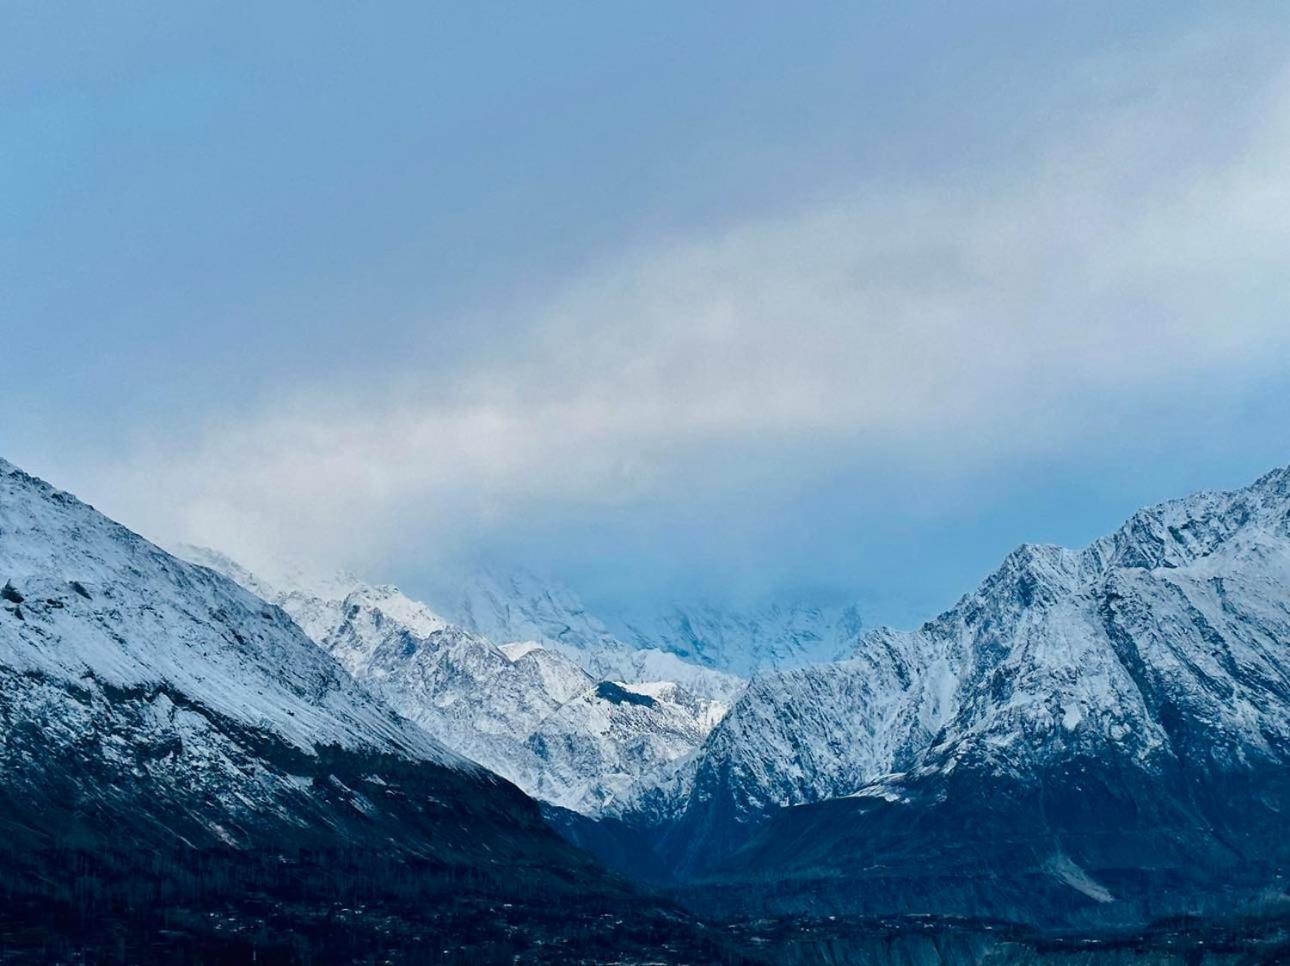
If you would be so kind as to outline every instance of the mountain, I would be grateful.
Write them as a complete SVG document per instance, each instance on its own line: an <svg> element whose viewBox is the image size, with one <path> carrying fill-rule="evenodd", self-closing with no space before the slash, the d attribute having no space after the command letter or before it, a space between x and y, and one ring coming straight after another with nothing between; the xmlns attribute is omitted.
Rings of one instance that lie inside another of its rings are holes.
<svg viewBox="0 0 1290 966"><path fill-rule="evenodd" d="M438 604L444 613L451 614L456 622L478 634L500 642L534 641L550 645L562 645L575 652L591 652L618 647L620 643L603 622L588 611L574 592L556 582L542 579L523 570L501 571L482 569L471 574L455 586L443 589L445 599Z"/></svg>
<svg viewBox="0 0 1290 966"><path fill-rule="evenodd" d="M688 661L655 642L628 643L614 634L602 620L590 612L572 590L554 581L543 579L523 570L501 571L481 569L452 585L437 590L434 607L461 626L498 643L533 642L568 656L598 680L612 680L630 683L672 681L701 696L727 704L743 686L744 680L736 675Z"/></svg>
<svg viewBox="0 0 1290 966"><path fill-rule="evenodd" d="M325 580L292 576L276 583L259 578L220 553L188 546L181 550L185 557L222 572L282 607L321 648L336 659L350 674L397 711L458 752L507 777L527 770L518 760L527 758L522 739L562 702L547 689L555 686L563 695L587 689L595 683L575 665L554 655L523 654L514 661L489 641L448 622L392 586L374 586L344 574Z"/></svg>
<svg viewBox="0 0 1290 966"><path fill-rule="evenodd" d="M275 583L259 578L224 555L202 548L184 547L183 556L224 573L285 609L323 650L335 657L354 677L406 718L419 724L448 747L498 773L538 799L578 812L593 813L622 798L633 786L671 762L693 752L725 711L725 705L670 682L620 683L595 680L564 652L529 640L496 646L484 637L448 621L392 586L373 586L346 574L320 581L294 574ZM536 624L522 624L516 629L541 634Z"/></svg>
<svg viewBox="0 0 1290 966"><path fill-rule="evenodd" d="M40 960L250 959L261 950L281 958L357 958L379 949L418 959L447 955L550 960L658 957L720 955L681 914L629 891L551 833L535 804L510 784L461 758L381 703L308 639L287 614L213 571L177 559L62 492L0 460L0 948Z"/></svg>
<svg viewBox="0 0 1290 966"><path fill-rule="evenodd" d="M1069 926L1141 923L1156 915L1222 911L1284 899L1290 854L1284 819L1290 803L1290 468L1229 493L1204 493L1141 511L1116 532L1081 551L1023 545L958 605L912 633L878 629L864 635L850 660L756 678L696 755L637 796L623 814L686 880L690 900L710 911L963 914Z"/></svg>
<svg viewBox="0 0 1290 966"><path fill-rule="evenodd" d="M863 624L858 607L823 607L794 602L772 604L746 610L727 609L708 603L672 606L659 615L625 618L625 639L639 649L655 649L674 653L683 660L746 677L768 670L784 669L836 660L849 654L856 646Z"/></svg>
<svg viewBox="0 0 1290 966"><path fill-rule="evenodd" d="M846 661L757 676L696 754L642 787L618 811L630 814L632 822L661 830L669 863L681 874L691 873L738 845L755 825L777 809L849 794L875 779L912 762L943 724L952 701L953 674L943 661L934 660L916 636L884 629L869 633L861 655Z"/></svg>
<svg viewBox="0 0 1290 966"><path fill-rule="evenodd" d="M527 745L543 764L536 776L533 794L540 799L577 812L597 814L632 794L637 785L667 765L692 753L724 713L725 707L697 696L672 682L622 684L606 681L570 699L544 721L527 739Z"/></svg>

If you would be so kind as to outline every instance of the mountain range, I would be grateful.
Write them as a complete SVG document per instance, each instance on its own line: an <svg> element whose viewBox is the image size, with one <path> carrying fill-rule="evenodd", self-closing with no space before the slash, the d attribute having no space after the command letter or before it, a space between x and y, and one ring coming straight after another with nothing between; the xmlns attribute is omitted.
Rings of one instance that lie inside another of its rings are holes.
<svg viewBox="0 0 1290 966"><path fill-rule="evenodd" d="M1281 469L1238 491L1200 494L1140 511L1117 531L1080 551L1025 544L950 610L913 631L869 630L846 660L756 678L697 752L640 792L616 818L634 837L599 837L602 856L612 863L624 840L653 849L693 904L710 912L986 915L1062 929L1139 925L1160 916L1285 907L1290 850L1290 507L1290 469Z"/></svg>
<svg viewBox="0 0 1290 966"><path fill-rule="evenodd" d="M0 460L0 925L0 949L37 960L250 959L261 953L291 958L363 958L380 948L420 962L439 957L446 944L461 958L601 961L608 956L657 956L660 943L681 957L725 956L704 930L677 909L638 895L551 832L535 804L512 785L462 757L383 703L307 637L287 613L212 570L181 561L53 487Z"/></svg>
<svg viewBox="0 0 1290 966"><path fill-rule="evenodd" d="M506 629L489 623L501 645L446 619L389 585L373 586L344 573L321 580L293 575L273 585L216 551L190 546L178 548L183 557L222 573L287 611L316 643L385 703L444 743L545 802L590 814L627 793L643 777L692 752L724 713L726 705L673 682L640 681L640 666L629 679L599 680L586 671L606 665L625 648L584 615L576 599L551 590L537 595L546 624L531 618ZM582 623L576 646L562 647L544 632L563 617L562 627ZM721 694L735 689L735 679L696 668L694 678L716 683ZM494 593L491 578L477 593ZM530 639L510 641L510 633L525 633Z"/></svg>
<svg viewBox="0 0 1290 966"><path fill-rule="evenodd" d="M25 949L33 960L89 958L360 958L382 948L392 960L938 962L1087 962L1099 950L1125 961L1275 961L1290 949L1290 467L1234 491L1200 493L1141 511L1083 550L1023 544L949 610L915 629L864 628L855 610L784 605L736 613L694 604L611 629L570 591L523 574L479 574L423 602L352 576L261 578L217 552L187 546L175 557L60 491L0 460L0 950Z"/></svg>

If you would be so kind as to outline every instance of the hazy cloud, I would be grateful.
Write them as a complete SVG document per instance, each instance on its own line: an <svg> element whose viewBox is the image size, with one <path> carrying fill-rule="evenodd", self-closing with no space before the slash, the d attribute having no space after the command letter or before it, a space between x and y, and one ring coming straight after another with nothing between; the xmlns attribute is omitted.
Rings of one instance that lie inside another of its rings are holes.
<svg viewBox="0 0 1290 966"><path fill-rule="evenodd" d="M130 519L159 535L217 544L252 560L282 549L335 562L368 563L411 535L450 555L490 528L521 525L531 514L572 514L720 490L748 459L814 439L813 454L777 474L811 473L843 451L975 465L1092 431L1108 410L1195 391L1238 392L1243 382L1284 367L1290 342L1284 281L1290 272L1290 85L1280 72L1240 105L1207 96L1194 61L1208 52L1193 39L1158 55L1156 82L1146 87L1119 61L1087 67L1106 88L1084 121L1048 131L1042 150L992 170L960 169L933 179L871 178L802 211L773 213L666 241L594 264L537 305L510 308L514 342L476 355L490 362L429 374L397 370L379 385L329 386L291 394L247 418L212 423L186 446L133 452L106 469Z"/></svg>

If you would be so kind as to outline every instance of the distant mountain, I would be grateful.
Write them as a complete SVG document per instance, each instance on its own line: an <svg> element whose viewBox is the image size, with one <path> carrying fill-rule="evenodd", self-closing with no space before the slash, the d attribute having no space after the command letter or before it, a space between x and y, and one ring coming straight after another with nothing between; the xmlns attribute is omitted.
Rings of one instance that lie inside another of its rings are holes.
<svg viewBox="0 0 1290 966"><path fill-rule="evenodd" d="M864 623L855 605L824 607L798 602L773 602L750 608L729 608L704 601L635 610L607 620L589 610L575 592L557 582L522 570L479 570L439 592L435 598L436 609L464 627L495 641L540 641L573 657L595 675L632 680L669 679L712 697L728 699L737 691L742 679L763 671L796 667L839 659L854 650Z"/></svg>
<svg viewBox="0 0 1290 966"><path fill-rule="evenodd" d="M39 961L191 959L248 961L261 949L279 958L362 958L376 948L419 959L453 955L562 961L652 957L671 945L698 959L718 954L678 913L629 892L552 834L533 803L508 783L459 757L374 698L300 631L287 614L213 571L180 561L70 496L0 460L0 952ZM611 935L602 928L605 920L624 924Z"/></svg>
<svg viewBox="0 0 1290 966"><path fill-rule="evenodd" d="M726 705L670 682L598 682L567 655L587 652L558 650L529 639L497 646L483 636L449 622L392 586L373 586L347 575L321 580L294 575L273 584L254 575L221 553L185 546L183 556L224 573L286 609L319 645L384 701L452 749L512 781L531 795L573 811L594 813L625 795L633 786L667 764L692 752L724 713ZM544 627L532 622L514 624L514 632L543 633ZM621 695L647 695L625 705Z"/></svg>
<svg viewBox="0 0 1290 966"><path fill-rule="evenodd" d="M853 652L864 624L856 606L820 607L803 603L773 603L744 611L709 604L673 605L658 616L630 617L625 620L625 639L638 648L670 651L684 660L747 677L763 671L792 668L836 660Z"/></svg>
<svg viewBox="0 0 1290 966"><path fill-rule="evenodd" d="M440 590L434 601L436 609L461 626L498 643L533 641L566 655L598 679L634 682L672 681L697 694L725 703L732 699L745 683L739 676L681 658L670 648L648 641L626 642L611 631L604 621L590 612L570 588L522 570L501 571L478 570L454 585Z"/></svg>
<svg viewBox="0 0 1290 966"><path fill-rule="evenodd" d="M1285 820L1290 799L1290 468L1231 493L1204 493L1141 511L1116 532L1081 551L1030 545L1015 550L977 590L916 632L868 631L849 660L756 678L697 754L640 794L622 813L693 886L690 898L709 909L989 915L1048 924L1133 923L1153 916L1226 910L1285 898L1290 852Z"/></svg>

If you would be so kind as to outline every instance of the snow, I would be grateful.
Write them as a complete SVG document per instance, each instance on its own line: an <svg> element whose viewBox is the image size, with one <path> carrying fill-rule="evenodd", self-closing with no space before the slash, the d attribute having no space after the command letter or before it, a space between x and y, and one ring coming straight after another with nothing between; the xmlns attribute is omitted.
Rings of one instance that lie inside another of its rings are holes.
<svg viewBox="0 0 1290 966"><path fill-rule="evenodd" d="M624 682L621 686L631 692L659 699L665 698L676 690L675 682L655 681L656 682Z"/></svg>
<svg viewBox="0 0 1290 966"><path fill-rule="evenodd" d="M1071 703L1063 705L1062 727L1069 731L1076 729L1082 720L1082 713L1078 705Z"/></svg>
<svg viewBox="0 0 1290 966"><path fill-rule="evenodd" d="M542 649L542 645L534 641L526 641L500 645L499 649L513 662L536 650Z"/></svg>
<svg viewBox="0 0 1290 966"><path fill-rule="evenodd" d="M655 700L652 709L623 708L597 691L598 679L582 667L603 641L590 641L591 650L558 642L527 640L497 645L475 631L449 622L432 609L388 585L371 585L351 576L317 579L296 573L282 585L258 577L220 553L190 546L183 552L222 571L275 602L296 619L318 645L386 703L452 749L503 776L536 797L588 813L622 797L655 770L691 753L725 714L726 703L694 693L674 681L625 682L622 686ZM522 585L539 603L513 608L556 621L557 608L577 608L566 591L538 589L528 582ZM672 655L643 655L634 673L659 665L674 670L692 668L699 680L725 682L725 675L685 665ZM471 607L481 609L480 599L507 610L498 597L501 586L494 579L477 592ZM505 626L535 630L538 619L532 616Z"/></svg>
<svg viewBox="0 0 1290 966"><path fill-rule="evenodd" d="M1137 512L1121 529L1080 551L1031 544L1020 547L956 606L913 632L881 628L864 633L849 659L755 677L697 753L638 789L628 811L647 823L670 822L690 809L722 811L749 822L774 807L857 794L888 794L878 783L889 773L944 774L966 766L1024 776L1075 755L1107 756L1151 773L1193 747L1221 761L1277 760L1290 743L1290 593L1290 469L1282 469L1232 493L1204 493ZM1177 744L1163 722L1167 712L1174 728L1196 728L1205 738Z"/></svg>
<svg viewBox="0 0 1290 966"><path fill-rule="evenodd" d="M376 750L468 767L463 760L399 718L349 678L333 660L318 650L286 615L222 576L174 557L72 497L0 460L0 578L21 601L0 609L0 665L78 687L111 688L150 695L154 714L182 719L188 712L170 707L168 693L181 694L202 708L252 728L267 730L309 754L320 744Z"/></svg>
<svg viewBox="0 0 1290 966"><path fill-rule="evenodd" d="M853 651L863 625L857 606L823 607L796 602L775 602L745 609L734 609L707 602L671 605L660 614L633 615L623 619L624 638L640 650L657 650L674 653L687 661L742 676L836 660Z"/></svg>
<svg viewBox="0 0 1290 966"><path fill-rule="evenodd" d="M1114 895L1105 887L1096 881L1082 868L1063 853L1059 852L1049 860L1047 868L1052 875L1082 894L1100 903L1107 903L1115 901Z"/></svg>

